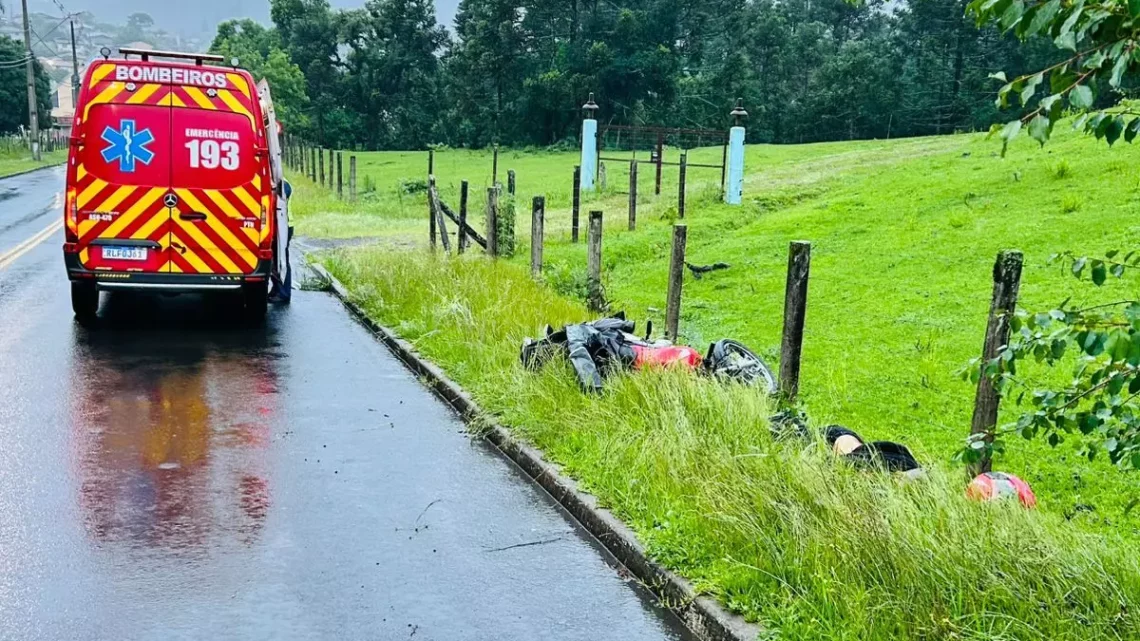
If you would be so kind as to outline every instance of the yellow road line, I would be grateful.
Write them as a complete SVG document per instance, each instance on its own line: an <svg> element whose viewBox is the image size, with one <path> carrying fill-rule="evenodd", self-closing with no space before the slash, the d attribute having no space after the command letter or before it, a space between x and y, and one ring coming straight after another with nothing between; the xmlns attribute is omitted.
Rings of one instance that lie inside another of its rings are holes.
<svg viewBox="0 0 1140 641"><path fill-rule="evenodd" d="M17 259L24 255L49 238L57 231L63 227L63 220L56 220L47 227L30 238L24 241L11 250L0 255L0 271L11 265Z"/></svg>

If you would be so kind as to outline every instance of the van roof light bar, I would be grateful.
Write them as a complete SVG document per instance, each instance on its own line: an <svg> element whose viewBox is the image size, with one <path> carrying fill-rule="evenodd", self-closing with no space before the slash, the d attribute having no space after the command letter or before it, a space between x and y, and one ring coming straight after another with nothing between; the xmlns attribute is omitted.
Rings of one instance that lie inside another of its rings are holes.
<svg viewBox="0 0 1140 641"><path fill-rule="evenodd" d="M201 66L206 62L219 63L224 63L224 57L220 55L200 53L191 53L119 47L119 53L126 57L133 55L138 55L143 62L148 61L152 57L194 60L196 65Z"/></svg>

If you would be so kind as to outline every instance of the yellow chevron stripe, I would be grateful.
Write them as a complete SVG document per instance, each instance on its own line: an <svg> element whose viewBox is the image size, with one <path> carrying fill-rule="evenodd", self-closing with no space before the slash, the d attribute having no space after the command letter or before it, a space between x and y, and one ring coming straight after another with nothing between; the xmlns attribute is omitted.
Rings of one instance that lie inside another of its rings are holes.
<svg viewBox="0 0 1140 641"><path fill-rule="evenodd" d="M257 260L253 253L245 247L241 240L234 236L232 231L221 221L215 216L208 216L207 223L214 231L241 259L247 266L251 268L256 266ZM245 271L240 269L237 271Z"/></svg>
<svg viewBox="0 0 1140 641"><path fill-rule="evenodd" d="M260 216L260 207L257 201L242 187L233 188L233 192L243 204L247 207L248 216Z"/></svg>
<svg viewBox="0 0 1140 641"><path fill-rule="evenodd" d="M89 87L94 87L96 84L104 79L115 70L116 66L115 64L102 64L93 71L89 85Z"/></svg>
<svg viewBox="0 0 1140 641"><path fill-rule="evenodd" d="M252 182L253 187L255 191L260 192L261 190L261 177L260 173L255 173Z"/></svg>
<svg viewBox="0 0 1140 641"><path fill-rule="evenodd" d="M166 263L163 267L161 271L164 271L174 273L183 273L183 270L172 260Z"/></svg>
<svg viewBox="0 0 1140 641"><path fill-rule="evenodd" d="M97 178L84 191L79 194L77 201L77 208L82 209L98 195L107 185L107 183Z"/></svg>
<svg viewBox="0 0 1140 641"><path fill-rule="evenodd" d="M83 239L89 234L91 230L99 221L87 219L79 220L78 233L79 238Z"/></svg>
<svg viewBox="0 0 1140 641"><path fill-rule="evenodd" d="M171 91L157 103L161 106L186 107L185 103L176 95Z"/></svg>
<svg viewBox="0 0 1140 641"><path fill-rule="evenodd" d="M214 244L192 223L184 224L177 216L173 218L179 226L191 233L201 246L211 252L222 266L232 273L238 273L242 271ZM213 216L207 215L207 222L223 240L231 247L238 249L234 244L240 242ZM177 189L176 192L180 198L195 211L205 213L210 212L192 193L184 189Z"/></svg>
<svg viewBox="0 0 1140 641"><path fill-rule="evenodd" d="M256 266L256 259L253 255L223 222L213 215L208 215L206 221L216 234L251 267ZM231 217L241 219L237 212L221 195L208 189L206 192L210 199L224 209ZM186 202L197 211L202 212L209 211L198 201L192 195L187 192ZM181 198L184 190L177 190Z"/></svg>
<svg viewBox="0 0 1140 641"><path fill-rule="evenodd" d="M146 84L137 89L126 101L129 104L143 104L163 85L155 84Z"/></svg>
<svg viewBox="0 0 1140 641"><path fill-rule="evenodd" d="M215 204L230 218L244 221L247 217L241 214L224 196L220 191L214 190L205 190L205 194ZM242 226L242 232L252 241L256 244L259 240L256 229L248 228ZM248 252L249 250L243 245L233 245L235 249L240 252Z"/></svg>
<svg viewBox="0 0 1140 641"><path fill-rule="evenodd" d="M230 91L226 90L219 90L218 95L227 106L234 112L244 115L256 128L257 123L255 123L252 115L241 102L236 99Z"/></svg>
<svg viewBox="0 0 1140 641"><path fill-rule="evenodd" d="M188 248L184 253L180 252L180 254L191 266L197 273L203 273L208 274L214 271L197 255L193 249ZM196 229L195 232L201 234Z"/></svg>
<svg viewBox="0 0 1140 641"><path fill-rule="evenodd" d="M145 224L132 234L131 238L137 240L142 240L147 238L152 234L164 223L171 218L168 210L164 209L160 209L153 212Z"/></svg>
<svg viewBox="0 0 1140 641"><path fill-rule="evenodd" d="M233 73L227 73L226 75L228 82L234 86L241 93L248 98L252 98L251 94L251 90L246 80L242 75Z"/></svg>
<svg viewBox="0 0 1140 641"><path fill-rule="evenodd" d="M77 181L81 181L88 173L83 164L79 164L77 167Z"/></svg>
<svg viewBox="0 0 1140 641"><path fill-rule="evenodd" d="M229 259L227 255L220 249L198 228L194 222L183 221L176 215L173 219L178 227L196 242L202 250L208 252L221 266L228 273L242 273L241 269ZM211 270L203 264L202 271L210 272ZM194 250L189 250L186 255L194 254ZM208 222L214 219L207 217ZM197 256L194 257L199 260Z"/></svg>
<svg viewBox="0 0 1140 641"><path fill-rule="evenodd" d="M105 237L115 238L127 227L131 224L145 211L151 207L157 199L165 193L165 190L161 188L152 188L138 201L125 212L120 215L101 235ZM161 223L161 212L154 217L159 219L159 223ZM149 233L141 237L144 238L149 235Z"/></svg>
<svg viewBox="0 0 1140 641"><path fill-rule="evenodd" d="M126 198L138 188L131 186L121 186L105 200L99 205L98 210L104 213L114 212L116 207Z"/></svg>
<svg viewBox="0 0 1140 641"><path fill-rule="evenodd" d="M96 105L111 102L124 88L124 84L119 82L112 82L99 94L86 105L84 113L84 119L86 119L91 108Z"/></svg>
<svg viewBox="0 0 1140 641"><path fill-rule="evenodd" d="M89 261L89 250L85 248L85 249L81 250L80 255L80 263L86 265Z"/></svg>
<svg viewBox="0 0 1140 641"><path fill-rule="evenodd" d="M184 86L183 88L186 94L201 108L211 110L216 110L217 108L211 100L198 88L191 86Z"/></svg>
<svg viewBox="0 0 1140 641"><path fill-rule="evenodd" d="M222 210L228 217L241 220L245 218L218 190L204 190L205 195Z"/></svg>

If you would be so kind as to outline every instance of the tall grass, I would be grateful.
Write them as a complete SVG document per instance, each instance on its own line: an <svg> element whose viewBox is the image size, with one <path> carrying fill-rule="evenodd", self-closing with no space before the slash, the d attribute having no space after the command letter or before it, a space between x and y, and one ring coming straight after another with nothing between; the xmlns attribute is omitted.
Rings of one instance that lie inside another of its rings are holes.
<svg viewBox="0 0 1140 641"><path fill-rule="evenodd" d="M581 395L566 363L553 363L537 374L524 371L516 360L520 341L546 323L558 325L588 318L585 309L532 282L520 266L473 257L456 258L361 248L326 256L326 265L350 287L367 313L395 329L474 394L479 403L513 430L540 447L635 529L656 559L693 580L699 588L764 626L769 639L1123 639L1140 637L1140 566L1131 550L1116 537L1083 533L1055 516L1006 504L978 505L963 499L961 470L933 467L926 478L906 485L888 476L861 472L835 461L819 443L773 438L768 426L769 402L750 388L715 383L672 370L616 376L601 396Z"/></svg>
<svg viewBox="0 0 1140 641"><path fill-rule="evenodd" d="M57 150L53 152L42 152L41 161L37 162L32 157L30 150L22 146L19 142L3 141L0 145L0 177L11 175L43 166L58 164L66 160L66 150Z"/></svg>

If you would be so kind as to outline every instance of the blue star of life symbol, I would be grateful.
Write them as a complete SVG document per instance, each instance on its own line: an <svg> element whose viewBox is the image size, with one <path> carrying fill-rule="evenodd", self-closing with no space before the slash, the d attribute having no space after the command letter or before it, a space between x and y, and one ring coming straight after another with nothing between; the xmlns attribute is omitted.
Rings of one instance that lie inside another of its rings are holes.
<svg viewBox="0 0 1140 641"><path fill-rule="evenodd" d="M136 122L132 120L122 120L118 132L110 126L106 127L101 138L109 144L102 152L102 156L105 162L110 163L118 159L120 171L127 172L134 172L136 168L136 160L144 165L149 165L153 159L154 154L148 147L155 139L149 128L141 131L136 131Z"/></svg>

